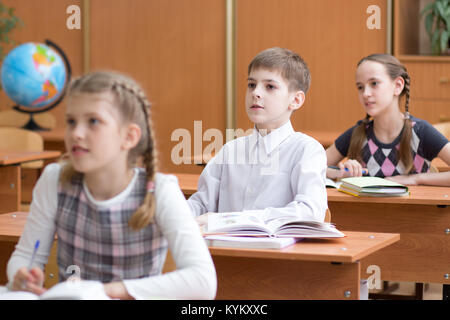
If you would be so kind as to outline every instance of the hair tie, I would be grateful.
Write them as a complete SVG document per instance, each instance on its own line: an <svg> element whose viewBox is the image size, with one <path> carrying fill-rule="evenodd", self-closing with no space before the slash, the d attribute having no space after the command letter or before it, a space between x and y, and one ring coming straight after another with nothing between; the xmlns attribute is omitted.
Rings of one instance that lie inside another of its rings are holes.
<svg viewBox="0 0 450 320"><path fill-rule="evenodd" d="M147 192L150 193L154 193L155 189L155 185L153 181L151 181L147 183Z"/></svg>
<svg viewBox="0 0 450 320"><path fill-rule="evenodd" d="M405 114L405 120L409 120L410 119L410 115L408 111L406 111Z"/></svg>

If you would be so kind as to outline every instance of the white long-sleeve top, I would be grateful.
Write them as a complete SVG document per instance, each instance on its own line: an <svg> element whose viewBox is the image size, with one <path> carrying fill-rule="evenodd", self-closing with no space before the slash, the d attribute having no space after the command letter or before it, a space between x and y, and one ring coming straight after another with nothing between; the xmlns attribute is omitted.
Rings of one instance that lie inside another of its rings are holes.
<svg viewBox="0 0 450 320"><path fill-rule="evenodd" d="M200 233L198 225L193 218L188 205L179 187L176 177L171 175L158 174L155 179L156 191L155 189L156 204L155 220L168 242L169 249L177 267L175 271L145 278L127 280L123 281L130 295L137 299L151 299L155 297L173 299L213 299L216 293L217 281L214 265L205 242ZM40 246L35 259L36 265L42 268L47 262L55 233L55 220L57 208L57 195L58 181L61 168L60 164L50 164L45 169L33 191L33 200L30 208L30 212L22 235L8 263L7 272L10 284L20 267L28 267L36 239L40 239ZM135 172L134 177L126 189L116 196L106 201L98 201L93 198L85 183L83 186L89 200L98 206L113 206L128 196L137 180L137 169Z"/></svg>
<svg viewBox="0 0 450 320"><path fill-rule="evenodd" d="M275 211L282 215L295 215L304 220L324 221L327 205L327 196L325 183L326 169L326 154L321 144L314 139L300 132L295 132L289 120L287 123L267 135L263 136L256 130L250 135L227 142L212 160L208 162L199 179L197 192L188 199L188 203L196 216L209 212L236 212L250 210L268 210Z"/></svg>

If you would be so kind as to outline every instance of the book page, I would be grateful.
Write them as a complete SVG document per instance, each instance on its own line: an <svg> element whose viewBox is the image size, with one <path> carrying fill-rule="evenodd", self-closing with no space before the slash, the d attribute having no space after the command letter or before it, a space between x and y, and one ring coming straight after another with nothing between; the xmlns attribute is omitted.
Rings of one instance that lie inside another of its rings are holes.
<svg viewBox="0 0 450 320"><path fill-rule="evenodd" d="M39 296L33 293L24 291L6 291L8 292L1 293L0 296L0 300L39 300Z"/></svg>
<svg viewBox="0 0 450 320"><path fill-rule="evenodd" d="M208 216L208 222L207 233L215 233L250 234L271 234L271 230L266 225L264 221L265 217L263 211L255 210L253 211L222 213L220 213Z"/></svg>
<svg viewBox="0 0 450 320"><path fill-rule="evenodd" d="M40 296L40 299L45 300L111 300L104 291L103 285L100 281L76 280L74 281L68 281L62 282L57 284L51 288L46 292Z"/></svg>

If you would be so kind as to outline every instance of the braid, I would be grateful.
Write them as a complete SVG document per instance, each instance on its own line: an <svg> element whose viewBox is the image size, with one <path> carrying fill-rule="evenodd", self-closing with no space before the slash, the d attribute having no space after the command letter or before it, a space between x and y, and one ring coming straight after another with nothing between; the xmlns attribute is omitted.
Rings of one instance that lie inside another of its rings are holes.
<svg viewBox="0 0 450 320"><path fill-rule="evenodd" d="M350 144L347 154L348 159L355 159L359 161L360 162L362 162L361 153L362 147L365 140L367 136L366 133L366 126L369 124L370 118L369 114L366 114L366 116L362 121L360 125L354 129L351 137Z"/></svg>
<svg viewBox="0 0 450 320"><path fill-rule="evenodd" d="M147 145L145 146L145 150L142 156L142 161L146 170L147 190L143 203L132 216L129 221L129 225L132 229L137 230L143 228L153 221L155 210L155 204L154 185L155 187L154 181L156 170L156 152L154 146L154 139L149 111L151 105L143 91L138 87L125 83L116 80L113 85L113 90L117 90L121 88L129 92L138 99L142 107L142 113L144 114L147 139Z"/></svg>
<svg viewBox="0 0 450 320"><path fill-rule="evenodd" d="M410 116L409 110L410 92L410 78L406 68L402 76L405 82L403 94L405 94L405 120L399 147L398 152L399 158L403 163L405 167L405 174L414 173L413 158L411 152L410 142L412 138L412 122Z"/></svg>

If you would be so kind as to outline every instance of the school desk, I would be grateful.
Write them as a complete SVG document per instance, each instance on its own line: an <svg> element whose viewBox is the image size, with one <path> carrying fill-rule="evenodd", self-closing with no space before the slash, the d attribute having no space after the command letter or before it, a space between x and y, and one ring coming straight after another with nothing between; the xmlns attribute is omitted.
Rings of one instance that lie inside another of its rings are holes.
<svg viewBox="0 0 450 320"><path fill-rule="evenodd" d="M398 233L402 236L399 242L380 252L372 255L362 261L363 269L370 265L376 264L380 267L382 280L403 281L421 283L439 283L444 284L444 296L448 293L450 282L450 187L409 186L410 195L403 197L373 198L369 197L356 197L342 193L334 189L327 189L328 195L328 203L333 222L340 229L349 230Z"/></svg>
<svg viewBox="0 0 450 320"><path fill-rule="evenodd" d="M16 211L20 209L21 197L21 163L38 160L52 159L59 157L61 153L58 151L42 151L38 152L32 151L0 151L0 214L7 212Z"/></svg>
<svg viewBox="0 0 450 320"><path fill-rule="evenodd" d="M271 250L209 247L215 265L218 281L218 287L216 299L270 299L274 300L283 299L359 299L360 293L360 281L362 272L360 260L373 254L378 251L383 252L386 248L400 239L400 234L344 231L346 238L319 240L304 240L280 250Z"/></svg>
<svg viewBox="0 0 450 320"><path fill-rule="evenodd" d="M6 267L9 259L15 248L15 246L20 238L29 212L11 212L0 215L0 286L7 283ZM56 240L50 254L48 263L45 272L45 287L48 288L57 283L58 279L58 275L56 257Z"/></svg>

